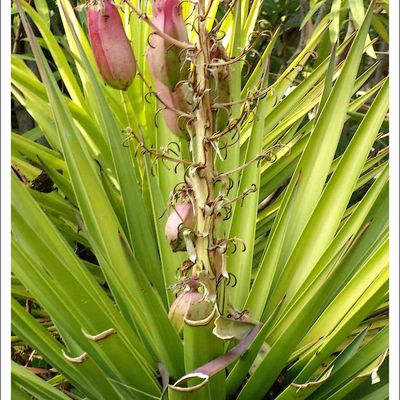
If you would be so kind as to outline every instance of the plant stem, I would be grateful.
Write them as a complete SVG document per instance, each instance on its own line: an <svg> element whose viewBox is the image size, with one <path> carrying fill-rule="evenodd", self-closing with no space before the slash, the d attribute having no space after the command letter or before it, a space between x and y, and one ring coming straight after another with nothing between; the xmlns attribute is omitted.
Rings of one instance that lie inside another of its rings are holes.
<svg viewBox="0 0 400 400"><path fill-rule="evenodd" d="M194 59L194 72L195 102L198 106L195 114L196 118L193 125L195 133L193 150L194 161L200 165L200 167L193 169L191 175L196 203L197 233L195 243L197 258L197 266L205 269L214 277L214 273L211 258L208 250L210 246L214 241L214 216L210 207L213 203L215 198L214 179L215 174L214 157L214 150L208 139L213 135L213 123L212 116L209 73L208 74L209 57L210 51L208 33L206 29L205 20L201 17L205 15L205 2L202 0L198 4L198 51ZM194 274L198 271L194 270Z"/></svg>

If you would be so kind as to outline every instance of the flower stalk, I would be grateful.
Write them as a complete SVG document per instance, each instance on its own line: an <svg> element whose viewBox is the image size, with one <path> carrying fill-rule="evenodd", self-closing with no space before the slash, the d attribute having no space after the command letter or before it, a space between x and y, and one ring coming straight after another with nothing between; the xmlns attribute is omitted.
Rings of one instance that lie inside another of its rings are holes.
<svg viewBox="0 0 400 400"><path fill-rule="evenodd" d="M195 93L194 103L197 104L197 108L193 125L195 142L193 148L194 152L193 157L195 162L202 166L192 170L190 176L196 201L197 231L197 236L195 244L197 255L197 265L200 269L205 268L211 276L215 278L211 258L208 250L213 243L215 217L212 208L215 199L214 176L216 175L214 162L215 154L214 148L209 140L213 133L213 119L210 78L208 68L210 61L209 37L206 29L205 20L201 18L205 13L205 2L202 0L198 2L198 11L199 15L198 22L198 51L194 61L194 84L197 89Z"/></svg>
<svg viewBox="0 0 400 400"><path fill-rule="evenodd" d="M188 276L199 281L204 298L212 304L212 310L217 305L219 314L228 313L226 306L230 304L228 299L218 299L218 292L225 293L224 287L230 278L226 270L226 253L230 239L221 236L220 228L222 220L230 218L232 202L244 197L247 193L233 199L228 199L230 188L230 171L218 174L215 160L217 155L221 157L219 146L227 134L236 132L243 118L232 119L231 110L236 103L232 101L231 90L232 65L245 56L229 58L214 29L209 32L206 27L207 11L204 0L200 0L194 7L197 15L194 19L195 29L197 36L195 46L189 43L183 19L180 13L180 3L175 0L156 0L153 9L153 19L141 13L127 0L126 3L143 19L151 25L152 33L149 39L148 62L156 90L155 94L160 103L167 124L173 133L190 142L191 163L186 172L184 185L185 189L174 189L171 195L171 204L173 208L167 223L165 233L173 251L187 251L189 256L186 262L189 267L180 268L183 283ZM190 227L185 220L187 210L182 210L178 228L176 225L177 210L190 205ZM243 106L245 115L249 107ZM191 66L187 65L190 60Z"/></svg>

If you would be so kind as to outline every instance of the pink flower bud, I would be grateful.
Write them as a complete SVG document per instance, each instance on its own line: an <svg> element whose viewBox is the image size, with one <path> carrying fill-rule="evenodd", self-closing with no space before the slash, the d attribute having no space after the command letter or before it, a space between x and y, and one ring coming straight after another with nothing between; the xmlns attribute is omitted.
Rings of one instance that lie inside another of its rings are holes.
<svg viewBox="0 0 400 400"><path fill-rule="evenodd" d="M107 84L116 89L125 90L130 86L136 74L136 63L130 43L125 33L117 7L112 4L111 0L98 0L97 4L91 5L88 10L88 29L95 60L99 71L105 82Z"/></svg>
<svg viewBox="0 0 400 400"><path fill-rule="evenodd" d="M170 88L174 89L177 83L187 77L189 72L189 65L183 65L184 54L180 54L182 49L170 43L154 31L150 39L150 45L148 51L148 61L153 79L157 79ZM188 43L188 37L185 23L182 17L180 4L180 0L157 0L154 5L152 21L158 29L174 39Z"/></svg>
<svg viewBox="0 0 400 400"><path fill-rule="evenodd" d="M166 223L165 228L165 235L173 250L174 251L180 251L185 250L185 242L179 233L185 228L190 229L194 228L195 221L192 204L191 203L177 204L172 211Z"/></svg>
<svg viewBox="0 0 400 400"><path fill-rule="evenodd" d="M161 104L162 112L168 127L172 133L180 137L187 139L189 138L185 125L186 121L186 117L180 117L173 109L184 112L189 112L189 107L187 97L188 96L183 86L177 86L175 90L172 90L156 78L155 77L154 82L156 91L163 104Z"/></svg>

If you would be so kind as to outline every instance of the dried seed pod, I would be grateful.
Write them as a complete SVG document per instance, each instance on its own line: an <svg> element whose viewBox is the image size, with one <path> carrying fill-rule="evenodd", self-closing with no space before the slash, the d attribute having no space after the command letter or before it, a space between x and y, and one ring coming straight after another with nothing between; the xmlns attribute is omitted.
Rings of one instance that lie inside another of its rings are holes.
<svg viewBox="0 0 400 400"><path fill-rule="evenodd" d="M186 248L185 242L181 234L184 229L188 229L190 230L194 229L195 224L195 220L194 216L193 207L191 203L183 203L175 206L170 215L166 223L165 228L165 235L173 251L184 251Z"/></svg>
<svg viewBox="0 0 400 400"><path fill-rule="evenodd" d="M153 78L158 80L171 89L175 89L175 87L178 82L187 78L189 71L189 64L183 61L184 55L179 47L170 43L155 32L151 36L147 56L149 65ZM185 23L181 14L180 0L157 0L154 5L152 21L158 29L173 38L182 42L189 42Z"/></svg>
<svg viewBox="0 0 400 400"><path fill-rule="evenodd" d="M130 86L136 74L136 63L130 43L125 33L117 7L109 0L98 0L90 4L87 14L89 36L94 56L98 69L106 84L116 89L125 90Z"/></svg>
<svg viewBox="0 0 400 400"><path fill-rule="evenodd" d="M212 64L221 64L220 66L214 65L211 70L211 85L213 104L223 104L231 102L231 65L225 65L228 58L226 51L222 44L220 42L216 42L212 47L210 54L210 59ZM214 125L216 131L222 131L226 127L230 114L231 106L224 106L214 112Z"/></svg>

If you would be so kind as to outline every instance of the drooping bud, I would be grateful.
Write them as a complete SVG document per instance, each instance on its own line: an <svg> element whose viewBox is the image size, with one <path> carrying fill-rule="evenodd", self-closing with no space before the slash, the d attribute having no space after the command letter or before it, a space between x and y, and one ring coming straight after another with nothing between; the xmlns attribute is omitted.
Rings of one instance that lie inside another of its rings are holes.
<svg viewBox="0 0 400 400"><path fill-rule="evenodd" d="M96 2L92 2L89 7L87 15L89 36L94 56L98 69L106 84L116 89L125 90L130 86L136 74L136 63L130 43L125 33L117 7L109 0L99 0Z"/></svg>
<svg viewBox="0 0 400 400"><path fill-rule="evenodd" d="M216 42L211 48L210 57L210 62L214 65L211 70L211 87L213 103L219 104L221 106L214 113L214 125L216 131L221 131L226 127L230 114L231 107L228 105L223 105L231 102L231 65L227 64L228 58L226 51L222 44L220 42Z"/></svg>
<svg viewBox="0 0 400 400"><path fill-rule="evenodd" d="M190 282L187 287L175 300L171 306L168 316L172 324L181 335L185 321L186 320L192 320L197 321L206 318L211 312L213 307L213 303L207 300L205 295L198 291L199 284L195 282Z"/></svg>
<svg viewBox="0 0 400 400"><path fill-rule="evenodd" d="M175 300L171 306L169 313L169 318L172 324L179 334L182 332L184 324L184 319L190 319L191 309L192 305L198 302L202 302L203 295L197 291L188 290L181 293Z"/></svg>
<svg viewBox="0 0 400 400"><path fill-rule="evenodd" d="M189 64L183 62L184 55L181 48L169 42L154 31L151 36L149 41L148 56L148 62L152 75L153 79L157 79L171 89L175 89L176 84L180 81L186 79L189 73ZM174 39L183 42L189 43L186 26L181 13L180 0L157 0L154 5L152 21L158 29Z"/></svg>
<svg viewBox="0 0 400 400"><path fill-rule="evenodd" d="M185 241L181 233L186 229L190 230L194 229L195 221L192 203L184 203L182 204L175 205L166 223L165 228L165 235L173 251L184 251L186 247Z"/></svg>
<svg viewBox="0 0 400 400"><path fill-rule="evenodd" d="M187 117L179 115L179 112L190 112L188 96L188 92L183 85L179 85L173 90L168 87L156 78L154 78L155 89L161 101L162 112L168 127L172 133L182 138L189 139L189 136L186 127ZM175 108L178 112L174 111Z"/></svg>

